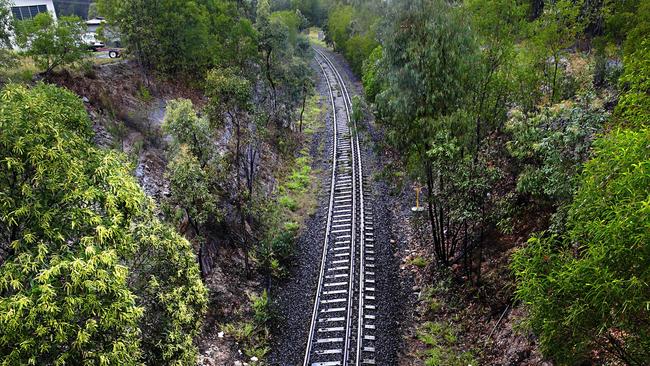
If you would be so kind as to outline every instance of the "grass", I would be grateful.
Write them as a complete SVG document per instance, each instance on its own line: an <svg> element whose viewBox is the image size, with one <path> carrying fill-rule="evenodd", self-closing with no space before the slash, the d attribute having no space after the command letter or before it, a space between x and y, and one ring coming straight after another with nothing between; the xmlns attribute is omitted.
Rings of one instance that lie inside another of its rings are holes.
<svg viewBox="0 0 650 366"><path fill-rule="evenodd" d="M409 265L413 265L419 268L423 268L427 266L429 263L429 261L423 257L421 256L417 256L409 261Z"/></svg>
<svg viewBox="0 0 650 366"><path fill-rule="evenodd" d="M0 71L0 80L4 80L8 82L21 83L26 83L31 82L35 74L36 74L40 71L35 64L31 57L19 57L16 66L5 69Z"/></svg>
<svg viewBox="0 0 650 366"><path fill-rule="evenodd" d="M0 70L0 79L6 82L19 83L28 83L32 81L35 75L36 75L44 70L38 68L31 57L27 56L18 56L16 66ZM116 62L120 59L100 58L95 57L91 53L90 56L73 65L65 66L65 68L72 72L79 72L83 75L88 73L88 68L94 65L102 65ZM60 66L57 70L61 70Z"/></svg>
<svg viewBox="0 0 650 366"><path fill-rule="evenodd" d="M457 331L454 327L447 323L430 321L425 323L417 330L417 339L424 344L425 350L420 354L426 366L465 366L478 364L471 352L456 350L457 346Z"/></svg>
<svg viewBox="0 0 650 366"><path fill-rule="evenodd" d="M325 117L325 112L323 107L324 101L322 97L318 93L306 99L305 108L303 119L303 132L307 137L311 137L317 128L322 125Z"/></svg>
<svg viewBox="0 0 650 366"><path fill-rule="evenodd" d="M282 167L275 172L275 176L279 184L271 200L264 203L262 209L264 213L263 223L268 229L265 236L254 249L252 253L254 259L263 271L275 277L281 277L285 275L295 252L295 240L306 219L316 210L317 202L318 182L316 178L318 173L311 168L312 159L307 148L303 148L296 157L292 158ZM303 135L296 139L304 146L310 146L316 129L323 125L325 103L321 102L319 95L308 98L306 105L303 124Z"/></svg>
<svg viewBox="0 0 650 366"><path fill-rule="evenodd" d="M273 213L275 224L271 225L277 228L275 235L278 235L277 231L286 230L289 224L292 232L297 233L307 217L313 213L317 206L316 195L318 188L316 177L317 172L311 168L312 159L307 148L303 148L295 159L289 163L287 169L277 173L280 184L278 189L277 206ZM316 130L323 125L325 116L325 104L320 95L316 94L307 99L303 119L304 146L309 146Z"/></svg>
<svg viewBox="0 0 650 366"><path fill-rule="evenodd" d="M225 324L222 329L226 335L233 338L238 344L242 345L243 353L250 358L256 357L257 361L252 361L252 365L262 361L270 350L269 342L270 338L269 326L273 319L273 315L270 310L270 300L265 290L261 295L250 294L249 297L252 313L251 320Z"/></svg>
<svg viewBox="0 0 650 366"><path fill-rule="evenodd" d="M283 219L282 222L292 222L301 225L305 217L309 216L316 208L316 204L315 194L316 190L314 173L311 167L311 158L306 150L301 150L301 156L295 159L289 172L284 180L279 187L280 195L277 200L280 207L285 209L278 213Z"/></svg>
<svg viewBox="0 0 650 366"><path fill-rule="evenodd" d="M298 207L296 200L292 197L288 195L283 195L278 198L278 201L279 205L290 210L291 211L295 211Z"/></svg>
<svg viewBox="0 0 650 366"><path fill-rule="evenodd" d="M94 64L97 65L102 65L114 63L118 62L121 60L123 60L123 58L114 58L116 59L108 58L101 58L93 57L92 59Z"/></svg>
<svg viewBox="0 0 650 366"><path fill-rule="evenodd" d="M140 85L137 92L137 97L142 101L146 103L150 103L153 99L153 95L152 97L151 93L147 87L143 85Z"/></svg>

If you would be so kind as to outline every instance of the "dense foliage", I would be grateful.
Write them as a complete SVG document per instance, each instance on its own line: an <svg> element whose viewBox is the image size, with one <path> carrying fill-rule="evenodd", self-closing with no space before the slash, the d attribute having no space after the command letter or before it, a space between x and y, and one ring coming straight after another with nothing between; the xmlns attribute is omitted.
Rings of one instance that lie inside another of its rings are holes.
<svg viewBox="0 0 650 366"><path fill-rule="evenodd" d="M442 266L462 261L469 271L474 252L485 246L484 232L495 234L493 227L508 231L519 213L531 209L552 217L545 233L535 234L524 249L516 253L514 268L518 282L517 295L530 310L529 325L539 335L545 354L566 365L587 361L593 350L608 350L610 356L629 364L648 364L648 231L647 198L648 177L649 63L650 6L647 1L506 1L467 0L455 3L439 0L414 0L390 3L386 8L363 1L350 4L329 2L328 40L346 56L363 81L367 99L387 134L387 148L397 151L409 174L425 184L433 254ZM368 36L368 41L360 44L353 39Z"/></svg>
<svg viewBox="0 0 650 366"><path fill-rule="evenodd" d="M188 2L179 0L152 1L140 0L99 0L98 5L100 13L107 17L109 21L120 29L123 41L128 45L144 65L168 73L181 73L191 76L200 75L210 67L235 63L243 65L255 55L256 37L250 21L241 15L235 3L227 0L204 0Z"/></svg>
<svg viewBox="0 0 650 366"><path fill-rule="evenodd" d="M593 159L586 163L576 197L569 207L566 236L537 235L530 239L529 246L517 253L513 266L519 280L518 295L531 309L531 326L540 335L542 347L563 363L575 363L586 357L591 349L606 343L611 350L629 365L644 365L650 358L650 329L644 321L648 316L648 294L650 290L650 228L648 198L648 188L650 184L650 150L647 145L650 140L650 131L647 127L638 131L618 130L597 141Z"/></svg>
<svg viewBox="0 0 650 366"><path fill-rule="evenodd" d="M2 167L0 177L0 329L0 352L3 364L52 364L75 363L98 364L193 364L197 349L192 340L199 330L206 302L206 291L200 279L194 253L188 242L156 218L155 208L131 175L124 157L116 153L100 151L92 145L92 128L81 100L66 90L40 84L32 88L10 84L0 93L0 154Z"/></svg>
<svg viewBox="0 0 650 366"><path fill-rule="evenodd" d="M8 0L0 0L0 70L14 65L16 60L12 51L13 43L11 36L14 28Z"/></svg>

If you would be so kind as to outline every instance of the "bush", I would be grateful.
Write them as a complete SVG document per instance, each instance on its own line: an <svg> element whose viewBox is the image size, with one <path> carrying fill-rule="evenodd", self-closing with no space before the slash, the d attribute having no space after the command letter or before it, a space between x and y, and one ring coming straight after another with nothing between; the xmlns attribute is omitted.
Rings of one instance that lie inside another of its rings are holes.
<svg viewBox="0 0 650 366"><path fill-rule="evenodd" d="M11 84L0 92L0 157L0 251L5 257L0 269L0 364L61 364L66 363L134 365L139 364L194 364L197 351L193 338L198 334L206 307L206 290L200 279L195 256L189 243L156 217L156 208L131 175L130 167L123 155L100 150L92 145L92 126L82 101L69 91L40 83L31 89Z"/></svg>
<svg viewBox="0 0 650 366"><path fill-rule="evenodd" d="M382 88L381 81L381 60L384 52L381 45L372 50L368 58L364 61L362 69L362 81L366 97L369 102L373 103L376 96L380 93Z"/></svg>
<svg viewBox="0 0 650 366"><path fill-rule="evenodd" d="M470 352L455 351L454 347L457 341L456 332L451 326L440 322L426 322L417 330L417 339L426 345L425 351L422 352L424 356L424 364L427 366L459 366L476 365L477 363Z"/></svg>
<svg viewBox="0 0 650 366"><path fill-rule="evenodd" d="M520 112L515 112L506 125L506 131L512 134L512 140L507 142L507 147L512 156L518 159L522 165L517 182L517 191L560 204L571 199L575 190L577 176L584 161L588 158L592 141L601 130L608 116L606 111L573 104L568 102L544 110L531 116L526 116Z"/></svg>
<svg viewBox="0 0 650 366"><path fill-rule="evenodd" d="M574 364L587 358L590 351L606 344L610 351L626 363L632 365L644 365L650 358L650 326L641 320L648 318L648 295L650 289L650 207L648 203L648 188L650 184L650 128L638 131L620 130L596 141L594 158L585 165L575 199L569 207L566 236L536 234L530 239L527 247L517 252L513 261L513 269L518 280L517 297L525 303L530 311L529 325L539 335L543 352L554 357L561 363Z"/></svg>
<svg viewBox="0 0 650 366"><path fill-rule="evenodd" d="M650 38L646 38L641 43L636 51L632 54L625 57L625 70L623 75L620 80L624 92L619 101L616 112L618 117L622 119L625 124L632 127L640 127L648 125L648 116L650 116L650 96L648 92L650 88Z"/></svg>

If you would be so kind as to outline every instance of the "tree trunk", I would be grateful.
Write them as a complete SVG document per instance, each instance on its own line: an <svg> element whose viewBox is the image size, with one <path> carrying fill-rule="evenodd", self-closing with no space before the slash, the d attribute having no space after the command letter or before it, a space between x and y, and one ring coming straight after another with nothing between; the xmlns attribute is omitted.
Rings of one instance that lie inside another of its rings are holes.
<svg viewBox="0 0 650 366"><path fill-rule="evenodd" d="M551 102L554 103L555 101L556 89L557 75L559 64L559 54L555 54L557 55L554 55L554 69L552 85L552 89Z"/></svg>
<svg viewBox="0 0 650 366"><path fill-rule="evenodd" d="M302 133L303 119L307 95L306 91L303 87L303 93L302 106L300 116L299 132Z"/></svg>
<svg viewBox="0 0 650 366"><path fill-rule="evenodd" d="M273 109L274 113L275 112L277 108L276 91L276 87L271 75L271 56L272 50L269 50L266 55L266 75L272 89Z"/></svg>
<svg viewBox="0 0 650 366"><path fill-rule="evenodd" d="M425 163L425 167L427 179L427 193L428 213L429 219L431 226L432 236L434 244L434 252L438 260L440 261L442 256L442 248L441 237L439 237L439 232L438 228L439 224L435 213L437 210L433 203L433 176L431 166L427 160Z"/></svg>
<svg viewBox="0 0 650 366"><path fill-rule="evenodd" d="M531 0L530 3L531 3L530 12L530 20L534 20L538 18L543 14L544 6L544 0Z"/></svg>

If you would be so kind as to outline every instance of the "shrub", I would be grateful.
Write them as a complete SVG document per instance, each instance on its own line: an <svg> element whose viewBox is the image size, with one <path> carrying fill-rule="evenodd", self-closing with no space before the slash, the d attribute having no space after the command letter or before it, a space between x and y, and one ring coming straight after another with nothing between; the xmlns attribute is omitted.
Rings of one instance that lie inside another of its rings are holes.
<svg viewBox="0 0 650 366"><path fill-rule="evenodd" d="M650 129L646 128L639 131L616 131L596 141L594 158L585 165L576 196L568 209L567 232L564 236L538 234L532 237L526 247L514 255L513 268L518 282L516 296L527 305L530 312L529 324L539 336L543 351L560 362L574 364L587 358L590 351L606 345L612 353L629 365L643 365L650 357L650 327L640 319L648 318L648 294L650 290L650 208L648 204L648 188L650 184Z"/></svg>
<svg viewBox="0 0 650 366"><path fill-rule="evenodd" d="M598 109L593 110L583 106L567 103L558 105L527 117L522 113L516 111L506 125L506 131L512 133L512 140L507 143L507 147L510 153L521 162L522 168L517 181L517 191L554 202L567 202L574 194L576 183L576 178L584 161L588 158L592 141L602 129L608 115L606 111Z"/></svg>
<svg viewBox="0 0 650 366"><path fill-rule="evenodd" d="M423 268L427 266L429 262L428 260L420 256L419 256L410 260L409 263L410 264L420 268Z"/></svg>
<svg viewBox="0 0 650 366"><path fill-rule="evenodd" d="M81 100L69 91L49 85L39 84L31 89L11 84L0 92L0 157L0 251L5 256L0 268L0 363L5 364L170 364L188 365L195 362L197 349L193 341L199 331L206 306L206 290L200 279L195 256L189 243L156 217L156 208L131 175L130 167L123 155L100 150L92 145L92 125Z"/></svg>
<svg viewBox="0 0 650 366"><path fill-rule="evenodd" d="M283 195L278 198L278 201L280 205L292 211L294 211L298 208L297 206L297 202L291 197L287 195Z"/></svg>

